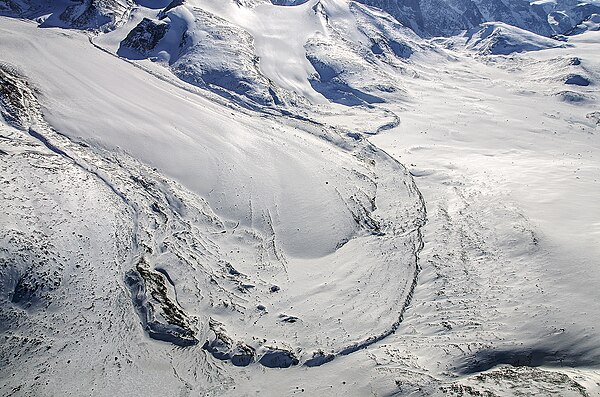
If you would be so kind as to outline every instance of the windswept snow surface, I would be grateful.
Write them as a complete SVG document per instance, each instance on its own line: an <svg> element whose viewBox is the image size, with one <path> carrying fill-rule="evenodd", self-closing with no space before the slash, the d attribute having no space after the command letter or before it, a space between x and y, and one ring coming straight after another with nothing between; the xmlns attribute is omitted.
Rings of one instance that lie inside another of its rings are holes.
<svg viewBox="0 0 600 397"><path fill-rule="evenodd" d="M120 43L143 18L156 21L166 4L137 3L128 22L105 35L55 28L40 29L31 21L0 17L0 338L0 390L3 395L395 395L600 396L600 266L600 140L600 32L588 29L562 43L497 22L452 38L422 39L381 10L339 0L292 2L192 0L175 6L170 12L187 18L184 29L165 16L169 28L153 62L120 52ZM287 100L250 109L245 101L179 77L172 55L214 70L233 71L231 92L253 64L232 56L257 57L251 92L273 91ZM188 53L176 51L183 30L193 38L210 31L213 37ZM239 54L230 47L207 51L215 43L235 44L233 32L243 32Z"/></svg>
<svg viewBox="0 0 600 397"><path fill-rule="evenodd" d="M261 218L268 208L277 218L282 217L281 226L297 224L308 214L316 215L298 233L296 229L289 231L289 249L304 256L316 256L331 253L339 242L354 235L354 222L347 217L348 211L343 205L333 208L327 204L339 199L335 184L342 175L329 173L323 163L340 161L350 169L353 157L332 150L330 145L309 133L301 138L295 128L282 126L267 120L263 121L216 106L204 99L156 79L130 65L123 65L122 61L91 48L83 34L42 29L40 38L27 29L35 30L35 25L28 24L24 30L3 28L3 36L6 41L4 61L23 68L23 73L44 85L40 87L46 98L47 120L60 131L83 140L93 140L105 147L118 147L182 182L192 190L204 196L214 196L214 208L225 215L249 225ZM27 53L41 58L45 61L22 66L19 62ZM56 49L65 43L72 43L71 51L64 53ZM110 74L103 72L112 68L125 68L125 73ZM318 226L322 221L331 226L331 230L322 230ZM296 201L306 193L315 194L313 198ZM287 183L286 189L276 189L280 183ZM156 91L166 94L155 100ZM66 41L63 35L68 35L72 40ZM77 76L89 76L86 80Z"/></svg>

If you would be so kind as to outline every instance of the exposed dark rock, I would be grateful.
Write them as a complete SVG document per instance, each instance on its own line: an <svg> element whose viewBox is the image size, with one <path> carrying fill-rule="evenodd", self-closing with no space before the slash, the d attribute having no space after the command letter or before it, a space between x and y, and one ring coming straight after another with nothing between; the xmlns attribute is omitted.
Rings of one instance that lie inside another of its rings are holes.
<svg viewBox="0 0 600 397"><path fill-rule="evenodd" d="M255 350L251 347L242 343L238 343L233 351L231 355L231 363L236 366L247 366L255 361Z"/></svg>
<svg viewBox="0 0 600 397"><path fill-rule="evenodd" d="M160 21L153 21L145 17L134 29L130 31L126 38L122 41L118 53L121 55L125 48L136 51L142 55L147 56L153 50L168 31L169 27L167 23Z"/></svg>
<svg viewBox="0 0 600 397"><path fill-rule="evenodd" d="M313 353L313 357L305 362L304 365L308 367L314 367L319 366L332 361L335 357L333 354L327 354L325 353L321 350L318 351Z"/></svg>
<svg viewBox="0 0 600 397"><path fill-rule="evenodd" d="M168 11L169 11L174 8L183 5L185 2L185 0L173 0L172 2L159 13L158 18L162 20L163 19L167 16Z"/></svg>
<svg viewBox="0 0 600 397"><path fill-rule="evenodd" d="M408 59L413 53L413 52L412 48L405 44L392 40L391 39L388 43L389 46L395 55L400 58Z"/></svg>
<svg viewBox="0 0 600 397"><path fill-rule="evenodd" d="M219 360L225 361L229 360L234 366L245 366L249 365L255 361L255 349L241 342L234 344L233 340L226 334L223 325L217 321L210 319L209 322L209 327L211 335L202 348L207 351Z"/></svg>
<svg viewBox="0 0 600 397"><path fill-rule="evenodd" d="M299 319L299 318L295 316L285 315L287 314L282 314L278 316L280 317L282 322L291 323L295 323L300 320Z"/></svg>
<svg viewBox="0 0 600 397"><path fill-rule="evenodd" d="M586 78L580 75L576 74L572 74L568 76L567 77L564 83L570 85L586 86L590 85L590 81Z"/></svg>
<svg viewBox="0 0 600 397"><path fill-rule="evenodd" d="M586 118L590 119L591 121L595 122L596 125L600 125L600 111L596 112L592 112L586 115Z"/></svg>
<svg viewBox="0 0 600 397"><path fill-rule="evenodd" d="M151 338L172 343L179 346L190 346L198 343L187 316L167 294L167 288L162 274L150 270L145 261L141 259L136 266L136 269L128 272L125 277L125 282L131 293L133 303L145 330Z"/></svg>
<svg viewBox="0 0 600 397"><path fill-rule="evenodd" d="M553 95L565 102L573 104L578 104L585 103L590 101L590 97L584 94L572 91L564 90Z"/></svg>
<svg viewBox="0 0 600 397"><path fill-rule="evenodd" d="M5 15L16 15L20 14L23 10L21 6L16 2L12 0L0 0L0 13L4 14Z"/></svg>
<svg viewBox="0 0 600 397"><path fill-rule="evenodd" d="M299 361L296 357L293 352L287 350L274 348L270 348L259 360L259 363L264 366L270 368L288 368L299 363Z"/></svg>
<svg viewBox="0 0 600 397"><path fill-rule="evenodd" d="M102 30L112 30L120 23L125 20L134 5L133 0L79 0L69 6L60 14L59 18L70 27L81 29Z"/></svg>
<svg viewBox="0 0 600 397"><path fill-rule="evenodd" d="M15 127L23 129L28 128L35 118L41 117L41 112L33 89L29 85L25 79L20 76L17 72L4 65L0 65L0 114L4 120Z"/></svg>

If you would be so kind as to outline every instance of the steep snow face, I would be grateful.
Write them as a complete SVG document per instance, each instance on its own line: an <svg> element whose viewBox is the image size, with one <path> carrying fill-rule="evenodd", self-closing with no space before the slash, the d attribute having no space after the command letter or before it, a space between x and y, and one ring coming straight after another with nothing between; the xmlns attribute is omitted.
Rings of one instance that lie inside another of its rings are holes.
<svg viewBox="0 0 600 397"><path fill-rule="evenodd" d="M171 69L181 79L197 86L223 90L247 98L260 105L272 106L276 104L279 100L275 91L275 87L260 71L253 38L248 32L213 14L204 11L200 9L196 9L187 24L183 40L178 47L171 49L177 52L170 57ZM172 10L168 13L170 21L176 20L185 11L180 8Z"/></svg>
<svg viewBox="0 0 600 397"><path fill-rule="evenodd" d="M315 9L316 1L309 1L302 5L291 8L284 8L265 5L255 8L255 20L233 18L253 35L260 63L260 70L279 86L285 89L299 94L315 103L323 103L323 98L313 90L308 82L308 77L314 70L306 58L304 46L310 37L316 34L325 32L325 20Z"/></svg>
<svg viewBox="0 0 600 397"><path fill-rule="evenodd" d="M216 15L233 22L251 34L261 72L278 86L288 91L294 92L316 103L323 103L323 97L319 95L313 90L308 82L308 77L314 70L306 58L304 46L310 37L317 33L325 33L324 21L321 14L317 13L315 7L318 1L314 0L306 2L302 5L291 7L283 7L267 4L259 5L251 9L246 9L236 6L232 1L198 1L192 4L203 7Z"/></svg>
<svg viewBox="0 0 600 397"><path fill-rule="evenodd" d="M402 83L397 77L395 70L402 70L406 68L412 54L428 47L414 33L400 24L388 15L355 3L346 4L333 1L322 1L318 10L324 17L327 22L327 34L317 34L311 37L305 45L306 56L316 72L310 77L311 86L332 102L348 106L367 105L385 102L388 97L397 96L403 92Z"/></svg>
<svg viewBox="0 0 600 397"><path fill-rule="evenodd" d="M96 39L96 43L111 51L115 51L114 41L120 40L117 54L133 60L148 58L167 66L176 75L186 82L208 89L248 106L271 107L307 104L325 104L331 101L353 106L383 101L386 93L397 91L400 85L389 73L378 69L377 65L392 64L397 65L424 46L420 38L386 14L357 4L337 0L315 1L287 7L263 3L253 3L252 7L240 5L231 1L174 2L158 13L143 8L135 12L132 22L112 33Z"/></svg>

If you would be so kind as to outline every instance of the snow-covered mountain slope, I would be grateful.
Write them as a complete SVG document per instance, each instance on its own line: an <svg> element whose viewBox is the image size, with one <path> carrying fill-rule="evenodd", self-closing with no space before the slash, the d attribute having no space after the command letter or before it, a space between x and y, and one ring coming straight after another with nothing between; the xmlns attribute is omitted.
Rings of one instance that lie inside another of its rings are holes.
<svg viewBox="0 0 600 397"><path fill-rule="evenodd" d="M108 31L115 28L127 19L135 3L131 0L76 0L72 1L66 0L51 1L37 0L0 0L0 15L25 17L36 21L46 27L62 27Z"/></svg>
<svg viewBox="0 0 600 397"><path fill-rule="evenodd" d="M587 31L596 31L600 30L600 14L591 14L580 23L567 33L567 34L571 35L575 35L583 33Z"/></svg>
<svg viewBox="0 0 600 397"><path fill-rule="evenodd" d="M200 87L210 89L227 98L232 99L251 107L322 104L332 100L346 104L360 104L383 100L381 96L399 89L398 83L381 65L406 61L412 53L421 49L425 45L420 38L385 13L367 8L357 3L337 0L317 1L313 0L294 7L284 7L264 3L245 8L232 1L191 1L174 3L159 11L141 8L133 13L133 19L126 25L110 34L99 37L93 41L101 47L133 60L149 58L165 66L182 80ZM379 83L364 82L378 78Z"/></svg>
<svg viewBox="0 0 600 397"><path fill-rule="evenodd" d="M356 0L357 2L384 10L406 26L425 36L440 36L453 35L486 22L502 22L546 36L566 33L591 15L600 13L600 5L595 1L564 0L552 1L543 0L531 2L520 0L428 0L408 1L386 0ZM238 9L261 8L271 4L278 6L300 6L313 1L309 0L228 0L221 2L209 0L164 0L151 2L127 0L62 0L49 2L36 0L0 0L0 13L4 15L24 17L43 22L45 26L58 26L97 30L112 30L126 20L131 10L138 7L163 10L162 18L172 9L182 6L203 8L205 4L213 2L222 9L221 3L228 9L232 5Z"/></svg>
<svg viewBox="0 0 600 397"><path fill-rule="evenodd" d="M252 108L320 104L332 101L346 105L368 104L385 101L386 93L401 90L402 83L388 73L381 63L404 61L427 46L418 36L453 35L467 30L469 35L484 36L475 42L486 41L476 47L490 47L493 40L497 52L504 54L521 49L545 48L553 41L536 35L550 36L556 33L575 34L575 26L600 11L600 7L594 4L564 2L527 4L519 0L507 3L497 0L485 2L455 2L448 4L440 0L434 4L370 1L317 0L281 3L258 0L241 2L232 0L177 0L153 3L109 2L89 2L79 6L42 5L32 1L20 7L5 5L9 15L21 15L41 21L43 26L68 26L89 29L113 30L93 40L100 47L131 60L150 59L165 67L182 80Z"/></svg>
<svg viewBox="0 0 600 397"><path fill-rule="evenodd" d="M458 36L428 40L415 19L404 24L383 10L352 1L177 0L172 2L84 2L79 8L117 17L86 24L50 24L74 3L52 3L35 22L34 2L0 3L12 18L0 17L0 319L0 390L3 395L418 395L600 395L598 226L599 127L600 37L593 29L557 40L499 22L467 25L471 29ZM530 8L506 3L506 7L526 20ZM439 4L436 16L440 30L448 17ZM452 6L458 15L470 9L467 2ZM553 9L547 2L533 8Z"/></svg>
<svg viewBox="0 0 600 397"><path fill-rule="evenodd" d="M358 0L362 3L383 9L392 15L405 25L410 27L420 34L427 36L444 36L457 34L461 31L473 28L484 22L501 22L527 30L545 36L565 33L592 14L597 13L600 6L594 2L583 2L567 0L552 1L494 0L428 0L406 1L384 0Z"/></svg>
<svg viewBox="0 0 600 397"><path fill-rule="evenodd" d="M595 5L578 5L577 12L559 11L570 16L570 24L554 29L549 13L567 7L566 3L552 8L547 4L524 7L525 3L505 4L501 2L458 4L454 5L432 4L424 14L435 20L429 21L418 15L398 16L391 4L369 3L385 11L378 10L353 1L329 0L312 0L287 7L260 1L242 4L234 1L189 0L172 2L163 9L138 6L130 22L112 33L96 39L95 43L110 51L133 60L149 58L165 66L180 79L251 107L300 106L304 104L320 104L331 101L345 105L383 103L390 94L402 90L402 81L388 71L389 66L413 72L407 62L413 53L425 50L429 47L418 35L450 35L468 29L466 35L471 38L466 45L479 51L501 54L563 45L559 41L537 35L549 36L555 33L570 33L573 26L594 13ZM472 8L485 10L473 12L479 16L468 16ZM430 24L431 28L420 26L419 21ZM484 21L506 21L489 23Z"/></svg>
<svg viewBox="0 0 600 397"><path fill-rule="evenodd" d="M501 23L486 23L481 26L465 34L467 40L465 44L466 48L473 50L481 54L500 55L508 55L514 53L536 51L553 48L566 46L563 42L534 34L534 33Z"/></svg>
<svg viewBox="0 0 600 397"><path fill-rule="evenodd" d="M108 282L121 302L132 293L134 302L125 306L135 324L138 312L148 336L183 346L193 345L201 357L203 348L217 358L243 365L256 361L268 367L284 367L301 362L316 364L375 341L395 330L413 287L417 269L416 254L421 247L419 229L425 217L420 197L404 168L370 144L330 128L291 119L286 124L218 106L190 92L181 90L89 45L84 35L46 30L38 37L34 25L4 20L2 35L7 38L3 59L16 66L43 92L45 117L53 128L47 127L38 113L33 94L19 76L7 74L7 90L29 99L27 103L5 106L7 115L15 114L14 107L28 117L5 132L18 138L2 151L15 154L15 161L28 162L17 155L26 145L42 144L40 156L49 155L80 174L54 184L66 187L85 177L114 195L116 219L96 233L113 235L117 229L125 235L114 235L120 251L106 253L116 267L113 274L121 279ZM35 294L43 294L41 305L49 305L59 297L39 286L40 280L27 281L38 265L27 263L3 276L10 280L3 298L28 308ZM25 190L14 192L9 201L18 208L7 212L3 227L8 241L19 230L36 245L35 237L26 232L39 224L52 229L53 218L17 221L19 212L28 210L23 202L38 200ZM10 325L5 331L10 335L31 324L54 322L44 310L31 312L11 306ZM107 313L107 322L118 334L140 337ZM77 245L58 236L56 245L72 260ZM54 344L52 331L31 330L45 347ZM101 292L86 291L93 296L71 309L74 315L85 310ZM25 255L37 256L17 243L17 247L7 246L7 259L25 249ZM25 53L44 58L44 63L23 64L20 60ZM59 267L56 284L66 283L72 273ZM103 73L106 68L124 68L119 78ZM63 202L59 193L49 192L45 200ZM25 297L16 298L19 285L27 282ZM36 383L27 385L56 393L70 389L46 389ZM104 307L99 309L121 316L123 311ZM152 100L155 91L165 93L158 102ZM89 252L96 260L109 262L104 256L93 253ZM87 224L85 212L79 210L80 223ZM75 299L76 293L62 297L65 303ZM100 345L82 335L83 343ZM54 128L75 141L70 141L55 133ZM100 264L79 265L101 270ZM71 51L58 51L67 44ZM374 257L381 267L372 266Z"/></svg>

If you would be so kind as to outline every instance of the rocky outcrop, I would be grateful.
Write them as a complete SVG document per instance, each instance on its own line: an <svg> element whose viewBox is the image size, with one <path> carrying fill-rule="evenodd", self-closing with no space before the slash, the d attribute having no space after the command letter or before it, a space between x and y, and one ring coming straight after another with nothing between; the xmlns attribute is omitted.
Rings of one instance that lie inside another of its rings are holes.
<svg viewBox="0 0 600 397"><path fill-rule="evenodd" d="M454 35L477 26L485 22L502 22L540 35L547 36L566 33L582 21L598 11L599 6L590 3L580 4L565 0L561 0L552 3L540 4L518 0L367 0L356 0L361 3L379 8L389 13L406 26L411 28L421 36L429 37Z"/></svg>
<svg viewBox="0 0 600 397"><path fill-rule="evenodd" d="M187 315L169 295L163 274L159 272L151 270L144 259L140 259L135 269L126 274L125 283L130 291L133 303L145 330L151 338L175 344L182 347L194 345L198 343Z"/></svg>
<svg viewBox="0 0 600 397"><path fill-rule="evenodd" d="M170 27L167 23L160 21L153 21L145 17L134 29L130 31L126 38L121 43L120 53L125 48L136 51L142 55L148 56L152 50L156 47L160 40L164 37Z"/></svg>
<svg viewBox="0 0 600 397"><path fill-rule="evenodd" d="M68 6L63 13L60 14L60 19L73 28L84 29L91 29L110 30L125 20L134 4L133 0L79 0L78 3Z"/></svg>
<svg viewBox="0 0 600 397"><path fill-rule="evenodd" d="M70 2L53 2L42 0L0 0L0 15L34 19L43 27L57 27L90 30L109 31L126 21L135 4L134 0L74 0Z"/></svg>

